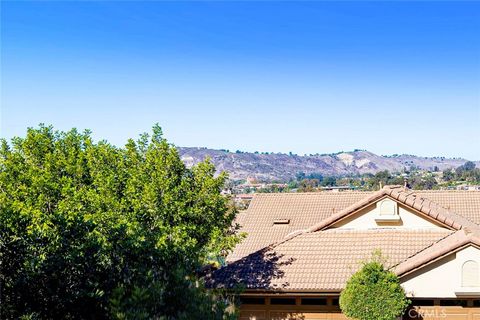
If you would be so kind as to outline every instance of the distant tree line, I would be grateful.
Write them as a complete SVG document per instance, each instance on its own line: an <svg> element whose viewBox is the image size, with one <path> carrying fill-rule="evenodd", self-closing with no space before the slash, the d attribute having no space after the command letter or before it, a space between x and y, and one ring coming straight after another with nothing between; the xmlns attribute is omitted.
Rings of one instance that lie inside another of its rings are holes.
<svg viewBox="0 0 480 320"><path fill-rule="evenodd" d="M298 172L295 177L289 183L289 189L295 189L299 192L310 192L315 191L323 187L344 186L349 186L356 189L365 190L376 190L385 185L402 185L406 183L408 188L419 190L431 190L463 183L470 184L480 184L480 168L476 168L475 163L469 161L455 169L450 169L440 172L439 168L435 166L432 171L424 171L417 167L413 166L406 168L400 173L393 173L386 170L378 172L374 174L367 174L352 176L325 176L320 173L312 173Z"/></svg>
<svg viewBox="0 0 480 320"><path fill-rule="evenodd" d="M480 183L480 168L476 168L475 162L469 161L464 164L458 167L454 170L447 170L443 171L443 180L447 182L460 182L458 181L469 183Z"/></svg>
<svg viewBox="0 0 480 320"><path fill-rule="evenodd" d="M287 186L281 186L283 181L276 181L277 185L272 185L259 189L246 187L241 190L242 193L260 192L262 193L285 192L313 192L330 187L348 187L358 190L378 190L381 186L390 185L403 185L406 183L407 187L416 190L428 190L452 187L463 184L480 185L480 168L476 168L475 163L468 161L455 169L450 169L442 171L436 166L427 171L413 165L406 167L400 172L393 173L386 170L381 171L374 174L370 173L360 175L342 176L331 176L316 172L306 173L302 171L298 172L291 180L287 182ZM230 190L235 190L242 181L231 181L226 186L230 186Z"/></svg>

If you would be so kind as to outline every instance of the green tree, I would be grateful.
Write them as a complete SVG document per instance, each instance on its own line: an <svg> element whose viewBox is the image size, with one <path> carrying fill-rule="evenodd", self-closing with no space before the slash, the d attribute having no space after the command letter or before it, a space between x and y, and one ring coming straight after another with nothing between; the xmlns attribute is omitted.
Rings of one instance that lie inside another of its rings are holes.
<svg viewBox="0 0 480 320"><path fill-rule="evenodd" d="M337 184L336 178L332 176L328 176L323 179L321 183L322 186L336 186Z"/></svg>
<svg viewBox="0 0 480 320"><path fill-rule="evenodd" d="M190 169L183 164L175 148L164 139L160 127L155 126L151 137L144 133L138 141L129 140L125 147L118 148L103 141L94 143L89 132L80 133L74 129L68 132L59 132L42 125L35 129L29 128L25 138L13 138L10 144L2 139L0 153L0 277L1 282L0 313L3 318L68 319L196 319L201 315L202 319L223 319L228 316L229 304L222 292L206 291L196 272L202 265L228 252L238 240L232 225L235 214L227 199L220 194L226 178L224 174L214 178L215 167L207 160Z"/></svg>
<svg viewBox="0 0 480 320"><path fill-rule="evenodd" d="M443 171L443 180L448 182L454 180L455 178L455 172L450 169L448 169Z"/></svg>
<svg viewBox="0 0 480 320"><path fill-rule="evenodd" d="M296 191L301 192L312 192L317 191L319 184L319 183L318 179L303 179L303 180L299 182L298 190Z"/></svg>
<svg viewBox="0 0 480 320"><path fill-rule="evenodd" d="M380 253L374 253L372 260L363 264L362 268L351 277L347 283L345 289L341 292L340 301L340 305L341 309L346 316L354 319L363 320L393 320L404 313L409 304L404 291L400 284L398 277L392 272L385 269Z"/></svg>
<svg viewBox="0 0 480 320"><path fill-rule="evenodd" d="M462 165L457 168L457 172L468 171L473 171L476 167L475 163L471 161L467 161Z"/></svg>

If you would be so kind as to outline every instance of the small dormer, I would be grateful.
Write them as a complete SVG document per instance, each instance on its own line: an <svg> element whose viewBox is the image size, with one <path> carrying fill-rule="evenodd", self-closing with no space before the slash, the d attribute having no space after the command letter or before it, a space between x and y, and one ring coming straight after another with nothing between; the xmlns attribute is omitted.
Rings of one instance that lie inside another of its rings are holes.
<svg viewBox="0 0 480 320"><path fill-rule="evenodd" d="M376 203L376 212L375 221L378 223L382 223L397 222L401 220L399 213L398 206L397 202L392 200L388 198L384 198L386 199L381 200Z"/></svg>

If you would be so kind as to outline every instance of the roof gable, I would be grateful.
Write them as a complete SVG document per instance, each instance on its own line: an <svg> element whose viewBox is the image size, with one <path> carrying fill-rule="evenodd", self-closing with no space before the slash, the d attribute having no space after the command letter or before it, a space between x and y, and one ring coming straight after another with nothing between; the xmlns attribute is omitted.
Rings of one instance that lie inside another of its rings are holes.
<svg viewBox="0 0 480 320"><path fill-rule="evenodd" d="M387 198L409 208L413 211L421 215L437 224L453 230L458 230L464 227L475 228L479 226L467 219L446 209L432 201L426 198L419 196L415 192L400 186L386 186L380 190L323 220L304 231L309 232L313 232L326 229L357 213L361 210L377 202Z"/></svg>
<svg viewBox="0 0 480 320"><path fill-rule="evenodd" d="M255 194L248 209L242 213L238 222L242 227L241 232L247 232L247 237L241 243L237 245L233 253L228 256L229 261L237 260L255 251L263 248L275 242L280 241L287 236L300 230L303 230L336 213L373 193L372 192L355 191L357 192L328 192L306 193L287 193ZM289 220L289 224L275 224L275 219L284 219Z"/></svg>
<svg viewBox="0 0 480 320"><path fill-rule="evenodd" d="M480 248L480 229L476 227L473 231L466 228L467 229L460 230L453 233L431 246L427 247L423 250L422 250L402 261L394 267L395 272L400 276L405 276L412 272L420 269L446 256L456 252L468 246L474 246Z"/></svg>
<svg viewBox="0 0 480 320"><path fill-rule="evenodd" d="M404 288L409 295L432 298L437 297L449 298L468 297L478 297L480 293L480 275L479 271L480 259L480 251L479 246L472 242L464 243L458 242L455 249L446 243L453 244L453 239L464 236L459 234L454 234L437 243L448 249L438 256L431 255L429 261L420 265L401 275L400 279ZM419 258L426 258L422 251L401 264L402 268L408 265L412 267L420 262ZM429 252L438 251L439 247L435 243L430 251L427 249L423 251ZM397 272L402 272L399 268Z"/></svg>
<svg viewBox="0 0 480 320"><path fill-rule="evenodd" d="M329 228L371 229L380 228L399 228L403 229L440 228L453 229L447 226L424 214L420 213L413 209L399 203L395 200L388 197L384 197L349 215L332 224Z"/></svg>
<svg viewBox="0 0 480 320"><path fill-rule="evenodd" d="M252 290L292 290L333 291L341 289L343 276L336 276L331 270L342 269L343 274L349 275L358 260L357 251L361 250L363 260L375 249L379 249L389 258L390 266L401 276L418 269L441 257L463 246L474 244L480 246L480 226L466 218L448 210L447 202L440 205L424 197L425 192L412 191L400 186L388 186L376 192L363 192L256 195L249 209L242 216L243 230L249 234L229 258L230 264L214 272L210 282L212 286L231 287L233 283L242 283ZM417 229L383 228L359 230L343 228L332 228L366 208L371 207L384 200L390 201L385 207L387 211L393 202L399 207L403 207L442 228ZM461 192L438 191L430 193L437 195L440 200L446 200L439 194L460 195L463 202L455 208L467 208L470 203L475 207L468 212L477 212L480 218L480 206L475 202L468 202ZM478 193L471 192L472 197L476 199ZM275 219L280 219L283 223L275 224ZM321 269L325 265L327 269Z"/></svg>

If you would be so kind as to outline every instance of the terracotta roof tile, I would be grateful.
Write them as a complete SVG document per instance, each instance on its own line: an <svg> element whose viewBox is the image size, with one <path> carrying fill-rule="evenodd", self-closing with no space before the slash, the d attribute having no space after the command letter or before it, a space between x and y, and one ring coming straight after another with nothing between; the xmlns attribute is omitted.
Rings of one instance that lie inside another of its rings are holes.
<svg viewBox="0 0 480 320"><path fill-rule="evenodd" d="M320 290L339 290L349 276L358 266L357 261L367 258L373 250L380 249L389 259L389 263L400 275L428 262L441 254L445 254L462 244L472 242L480 244L480 192L470 191L411 191L398 186L388 186L376 192L307 193L291 194L261 194L255 196L248 210L240 215L238 221L249 235L234 251L228 258L231 263L226 267L216 271L210 281L210 285L231 287L234 283L243 282L249 289ZM422 230L418 229L381 229L367 230L325 229L331 224L363 207L386 196L391 197L406 205L412 205L417 210L458 231L454 232L447 229ZM291 221L287 224L274 224L275 219L286 219Z"/></svg>
<svg viewBox="0 0 480 320"><path fill-rule="evenodd" d="M420 210L434 219L441 218L453 229L459 229L466 225L472 226L472 222L480 224L480 192L476 191L417 191L407 190L399 186L388 186L377 192L333 192L256 194L247 210L238 221L243 226L242 230L248 234L247 238L237 246L233 253L229 255L228 260L233 261L243 257L270 244L281 240L286 236L292 233L307 229L313 229L327 225L350 210L363 206L386 195L390 196L394 195L402 204L411 205L419 199L423 199ZM290 223L283 225L274 225L274 219L290 219Z"/></svg>
<svg viewBox="0 0 480 320"><path fill-rule="evenodd" d="M282 239L286 236L293 232L306 229L324 219L371 194L371 192L346 192L292 193L262 194L256 194L247 210L241 220L243 227L241 231L246 232L248 235L246 239L236 247L234 252L227 259L233 261ZM274 225L274 219L290 219L290 223L283 225Z"/></svg>
<svg viewBox="0 0 480 320"><path fill-rule="evenodd" d="M409 197L407 196L405 201L403 202L410 206L413 206L415 202L415 198L411 197Z"/></svg>
<svg viewBox="0 0 480 320"><path fill-rule="evenodd" d="M307 230L314 231L323 229L329 226L333 223L371 203L386 196L392 197L400 199L400 195L404 194L403 201L399 200L398 201L407 205L443 223L449 218L450 224L446 224L451 227L459 225L460 227L465 226L479 227L475 223L459 215L440 206L428 199L420 196L420 193L413 192L400 186L386 186L380 190L335 214L314 225ZM480 215L480 206L479 209L478 215ZM454 224L455 221L458 224Z"/></svg>
<svg viewBox="0 0 480 320"><path fill-rule="evenodd" d="M444 255L450 254L459 248L468 244L474 244L480 247L480 230L478 229L472 232L467 228L452 233L448 236L416 253L415 255L408 257L397 264L394 268L395 272L399 275L403 275Z"/></svg>
<svg viewBox="0 0 480 320"><path fill-rule="evenodd" d="M346 281L360 266L360 262L371 257L372 252L379 248L386 259L389 266L395 265L428 246L451 234L454 231L444 230L409 230L379 229L365 230L331 229L329 230L302 234L265 249L257 251L214 272L208 283L212 286L231 288L240 283L248 289L307 291L337 291L342 289Z"/></svg>
<svg viewBox="0 0 480 320"><path fill-rule="evenodd" d="M480 191L426 191L422 190L420 191L414 191L417 195L428 199L433 202L438 204L448 211L456 213L480 225Z"/></svg>

